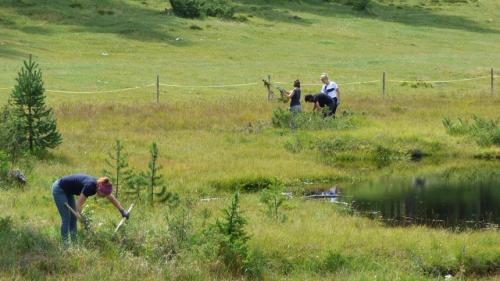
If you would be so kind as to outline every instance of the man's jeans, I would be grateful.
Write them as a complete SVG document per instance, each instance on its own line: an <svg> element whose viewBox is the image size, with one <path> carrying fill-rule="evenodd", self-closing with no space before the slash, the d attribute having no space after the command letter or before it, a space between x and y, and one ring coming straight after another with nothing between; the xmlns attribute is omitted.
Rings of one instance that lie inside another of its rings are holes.
<svg viewBox="0 0 500 281"><path fill-rule="evenodd" d="M56 205L62 220L61 227L61 236L64 242L69 240L69 234L74 242L76 238L77 228L77 220L76 218L65 205L65 202L75 210L75 200L73 195L68 195L60 188L58 179L52 186L52 192L54 199Z"/></svg>
<svg viewBox="0 0 500 281"><path fill-rule="evenodd" d="M324 117L328 117L333 116L331 117L335 118L335 114L337 109L338 103L337 104L338 100L335 96L335 98L333 98L333 102L331 104L327 105L329 110L328 110L325 112L323 114Z"/></svg>

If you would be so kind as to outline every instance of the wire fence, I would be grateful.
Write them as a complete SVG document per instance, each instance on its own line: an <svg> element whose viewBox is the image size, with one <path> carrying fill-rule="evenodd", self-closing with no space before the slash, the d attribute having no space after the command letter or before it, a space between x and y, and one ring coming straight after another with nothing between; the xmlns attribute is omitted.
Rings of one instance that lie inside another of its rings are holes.
<svg viewBox="0 0 500 281"><path fill-rule="evenodd" d="M430 84L437 83L448 83L459 82L468 81L479 80L488 78L492 77L495 78L499 76L492 75L494 76L487 75L485 76L483 76L471 78L467 78L450 80L419 80L415 81L407 80L387 80L387 82L400 83L414 83L418 82L425 83L432 83Z"/></svg>
<svg viewBox="0 0 500 281"><path fill-rule="evenodd" d="M158 94L160 86L162 87L179 88L189 88L193 89L200 88L225 88L248 87L263 84L260 82L238 83L234 84L223 84L201 85L191 85L173 84L159 83L159 76L157 76L157 83L148 84L140 86L136 86L106 90L86 91L65 90L57 89L46 89L45 92L55 93L78 94L89 94L112 93L117 93L149 88L156 86ZM445 80L397 80L385 79L385 72L382 80L358 81L337 83L339 86L350 85L357 85L381 83L385 89L385 83L426 83L430 84L462 82L478 80L490 78L491 80L491 93L494 94L494 80L500 76L494 74L493 69L490 75L476 77ZM305 86L321 86L321 83L301 83ZM12 90L12 87L2 87L0 90ZM283 82L272 82L275 84L288 84ZM269 84L270 82L270 75L269 77Z"/></svg>
<svg viewBox="0 0 500 281"><path fill-rule="evenodd" d="M109 90L91 91L83 91L63 90L59 90L45 89L46 92L58 93L79 94L89 94L108 93L112 93L123 92L153 87L157 84L148 84L148 85L129 87ZM160 83L159 86L167 87L180 88L220 88L239 87L254 86L260 83L255 82L253 83L227 84L205 85L188 85L172 84L168 84ZM4 88L0 88L0 90L12 90L13 88L6 87Z"/></svg>
<svg viewBox="0 0 500 281"><path fill-rule="evenodd" d="M165 84L161 83L158 85L167 87L186 88L220 88L239 87L254 86L260 84L256 82L254 83L232 84L209 85L183 85L169 84Z"/></svg>
<svg viewBox="0 0 500 281"><path fill-rule="evenodd" d="M500 77L497 74L496 76L492 67L490 74L491 75L487 75L475 77L444 80L398 80L386 79L386 72L383 72L382 79L380 80L361 81L349 82L338 83L339 86L350 85L373 84L381 84L381 93L384 97L387 93L387 83L406 84L411 84L415 85L424 84L441 84L450 83L465 82L484 79L490 79L490 89L492 96L495 92L495 78ZM271 89L272 82L271 81L271 76L269 75L267 80L263 80L266 87L268 91L268 99L273 99L274 94ZM301 85L308 86L322 86L322 83L301 83ZM282 85L289 83L279 82L274 82L274 84L278 84Z"/></svg>
<svg viewBox="0 0 500 281"><path fill-rule="evenodd" d="M139 86L111 90L95 91L76 91L56 90L50 90L48 89L44 91L48 92L59 93L80 94L89 94L108 93L114 93L123 92L140 89L146 88L155 86L152 83L151 85Z"/></svg>
<svg viewBox="0 0 500 281"><path fill-rule="evenodd" d="M493 77L489 75L485 75L485 76L476 77L472 78L468 78L448 80L386 80L386 82L397 83L427 83L431 84L436 83L448 83L468 81L479 80ZM339 86L346 85L370 84L376 83L380 83L382 81L380 80L372 80L370 81L362 81L352 82L338 83ZM320 86L324 84L320 83L301 83L301 85L308 86ZM287 84L284 82L275 82L273 83L282 84ZM500 77L500 76L494 75L493 78L497 78Z"/></svg>

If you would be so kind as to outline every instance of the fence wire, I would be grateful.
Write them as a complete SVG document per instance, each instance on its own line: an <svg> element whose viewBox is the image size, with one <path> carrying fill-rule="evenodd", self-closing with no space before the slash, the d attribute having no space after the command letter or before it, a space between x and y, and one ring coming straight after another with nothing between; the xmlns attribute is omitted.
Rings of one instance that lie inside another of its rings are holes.
<svg viewBox="0 0 500 281"><path fill-rule="evenodd" d="M76 94L88 94L111 93L123 92L147 88L157 86L153 83L147 85L122 88L108 90L90 91L58 90L46 89L45 92ZM227 84L199 85L193 85L171 84L160 83L159 86L177 88L221 88L244 87L259 85L262 82L255 82L251 83ZM469 81L491 78L491 75L484 75L486 76L448 80L386 80L386 82L393 83L449 83ZM356 85L367 84L382 83L382 80L372 80L368 81L359 81L338 83L338 85ZM301 83L305 86L319 86L324 85L319 83ZM11 87L2 87L0 90L9 90L14 89ZM272 82L276 84L288 84L283 82ZM494 75L493 78L498 78L498 75Z"/></svg>

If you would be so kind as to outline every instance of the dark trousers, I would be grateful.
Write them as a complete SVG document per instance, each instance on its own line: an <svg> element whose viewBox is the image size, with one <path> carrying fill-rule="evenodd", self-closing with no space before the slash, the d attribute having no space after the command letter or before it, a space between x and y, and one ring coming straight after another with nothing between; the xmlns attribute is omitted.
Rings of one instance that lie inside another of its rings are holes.
<svg viewBox="0 0 500 281"><path fill-rule="evenodd" d="M335 115L337 107L337 98L333 98L333 102L325 106L329 107L328 108L328 110L323 113L324 118L325 117L329 117L331 116L335 117Z"/></svg>

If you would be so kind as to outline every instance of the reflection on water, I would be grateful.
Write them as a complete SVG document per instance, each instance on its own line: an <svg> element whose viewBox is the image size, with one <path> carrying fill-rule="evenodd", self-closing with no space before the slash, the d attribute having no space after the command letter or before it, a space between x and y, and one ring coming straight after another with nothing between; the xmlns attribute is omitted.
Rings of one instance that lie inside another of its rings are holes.
<svg viewBox="0 0 500 281"><path fill-rule="evenodd" d="M421 176L410 178L396 178L390 177L367 183L350 186L340 189L335 189L336 196L331 198L350 203L355 210L373 217L377 217L387 223L396 225L423 224L431 226L456 227L497 227L500 223L500 168L491 170L477 170L467 173L448 173L443 175Z"/></svg>

